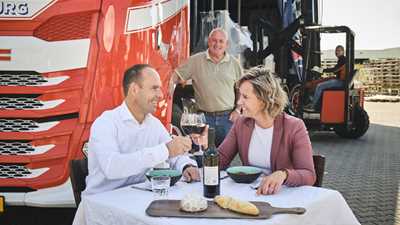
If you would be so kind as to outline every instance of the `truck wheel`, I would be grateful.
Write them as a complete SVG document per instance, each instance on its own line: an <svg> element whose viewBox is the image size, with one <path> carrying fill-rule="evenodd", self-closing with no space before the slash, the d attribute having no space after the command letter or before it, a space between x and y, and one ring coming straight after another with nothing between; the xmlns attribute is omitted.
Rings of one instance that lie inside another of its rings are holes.
<svg viewBox="0 0 400 225"><path fill-rule="evenodd" d="M346 138L355 139L360 137L364 135L367 131L369 127L369 117L367 113L364 109L359 106L357 106L356 105L353 125L349 128L345 126L339 126L334 129L335 133L341 137Z"/></svg>

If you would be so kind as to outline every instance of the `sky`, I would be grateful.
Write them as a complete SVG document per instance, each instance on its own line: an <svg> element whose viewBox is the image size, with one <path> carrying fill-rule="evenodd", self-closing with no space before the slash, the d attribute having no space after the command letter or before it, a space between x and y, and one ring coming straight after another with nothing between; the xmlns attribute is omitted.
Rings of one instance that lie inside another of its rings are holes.
<svg viewBox="0 0 400 225"><path fill-rule="evenodd" d="M345 25L351 28L355 33L355 50L380 49L391 48L396 47L400 47L400 0L319 0L320 8L322 8L322 19L322 25ZM321 47L323 50L330 49L334 49L337 44L345 44L345 35L334 35L325 35L321 37Z"/></svg>

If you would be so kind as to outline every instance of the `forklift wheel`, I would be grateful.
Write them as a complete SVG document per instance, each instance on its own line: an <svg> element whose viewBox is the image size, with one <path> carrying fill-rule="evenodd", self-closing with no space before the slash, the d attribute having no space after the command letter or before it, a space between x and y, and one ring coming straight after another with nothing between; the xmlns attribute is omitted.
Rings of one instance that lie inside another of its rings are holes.
<svg viewBox="0 0 400 225"><path fill-rule="evenodd" d="M364 135L367 131L369 127L369 117L367 113L364 109L359 106L356 106L355 111L353 127L352 125L349 129L345 126L339 126L334 129L335 133L341 137L345 138L354 139L358 138Z"/></svg>
<svg viewBox="0 0 400 225"><path fill-rule="evenodd" d="M288 92L289 101L288 110L289 114L293 116L298 116L299 114L300 95L301 88L301 84L298 84L294 86L290 92Z"/></svg>

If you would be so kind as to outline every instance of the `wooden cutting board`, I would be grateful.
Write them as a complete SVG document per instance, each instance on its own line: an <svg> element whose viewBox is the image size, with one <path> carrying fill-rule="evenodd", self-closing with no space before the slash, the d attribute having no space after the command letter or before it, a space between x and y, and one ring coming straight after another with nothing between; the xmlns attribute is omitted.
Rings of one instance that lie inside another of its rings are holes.
<svg viewBox="0 0 400 225"><path fill-rule="evenodd" d="M266 219L270 218L274 214L284 213L291 214L304 214L306 210L303 208L296 207L294 208L279 208L271 206L270 204L266 202L254 201L250 202L257 206L260 211L260 215L254 216L236 213L231 211L227 209L223 209L217 205L214 201L208 201L208 207L204 212L191 213L185 212L180 210L180 200L156 200L151 202L146 211L149 216L158 217L170 217L193 218L219 218L224 219L228 218L239 219Z"/></svg>

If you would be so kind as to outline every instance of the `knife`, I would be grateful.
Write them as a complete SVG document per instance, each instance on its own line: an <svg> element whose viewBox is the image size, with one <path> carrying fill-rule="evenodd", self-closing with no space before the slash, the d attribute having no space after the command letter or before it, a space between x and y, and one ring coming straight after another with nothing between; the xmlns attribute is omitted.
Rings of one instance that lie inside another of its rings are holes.
<svg viewBox="0 0 400 225"><path fill-rule="evenodd" d="M229 177L229 175L224 175L226 176L223 176L219 179L221 180L225 179Z"/></svg>
<svg viewBox="0 0 400 225"><path fill-rule="evenodd" d="M131 186L131 188L144 191L148 191L152 192L152 190L147 188L140 187L136 186L132 185L134 186Z"/></svg>

